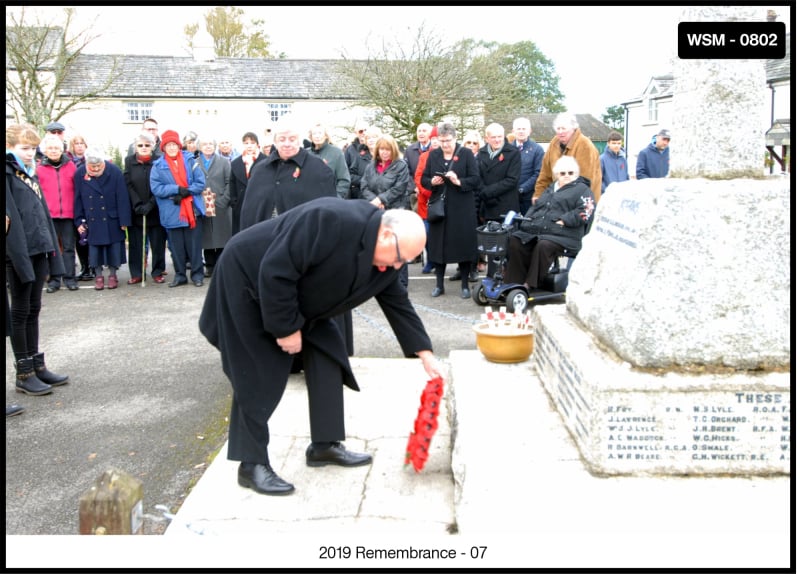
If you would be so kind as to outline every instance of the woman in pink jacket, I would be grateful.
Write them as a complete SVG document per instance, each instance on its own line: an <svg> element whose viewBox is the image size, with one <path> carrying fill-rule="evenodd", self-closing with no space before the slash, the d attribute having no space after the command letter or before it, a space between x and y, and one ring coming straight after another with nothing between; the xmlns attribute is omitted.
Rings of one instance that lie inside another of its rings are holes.
<svg viewBox="0 0 800 574"><path fill-rule="evenodd" d="M52 218L58 240L65 271L63 276L50 276L46 292L53 293L60 289L62 281L71 292L78 289L75 273L75 259L76 229L74 223L74 204L75 200L74 177L77 168L75 164L64 151L64 144L57 135L49 133L42 140L41 146L44 156L37 170L40 186Z"/></svg>

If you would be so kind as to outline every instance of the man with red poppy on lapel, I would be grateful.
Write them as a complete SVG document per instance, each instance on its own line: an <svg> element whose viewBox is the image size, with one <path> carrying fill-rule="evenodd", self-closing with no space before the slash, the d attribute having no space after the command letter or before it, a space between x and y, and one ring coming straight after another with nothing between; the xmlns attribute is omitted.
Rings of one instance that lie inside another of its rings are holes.
<svg viewBox="0 0 800 574"><path fill-rule="evenodd" d="M489 221L502 221L509 211L517 211L519 207L519 182L521 171L521 155L517 147L506 140L504 127L498 123L491 123L485 129L485 135L486 145L480 149L476 157L482 182L478 196L479 208L478 212L479 218L482 223ZM487 276L492 277L495 271L493 258L489 258L487 269Z"/></svg>
<svg viewBox="0 0 800 574"><path fill-rule="evenodd" d="M303 139L301 129L294 118L287 115L280 119L273 127L274 139L273 145L276 152L271 153L265 160L254 164L251 169L242 207L240 230L279 215L296 206L319 197L337 197L334 171L320 159L303 148Z"/></svg>
<svg viewBox="0 0 800 574"><path fill-rule="evenodd" d="M196 287L203 287L204 269L202 254L202 221L205 214L205 207L202 193L205 188L205 177L197 159L193 153L181 150L181 140L177 131L167 130L161 135L161 150L165 153L154 162L150 175L151 190L157 201L162 226L166 229L175 272L175 277L168 287L175 287L187 284L186 269L187 254L191 265L191 280Z"/></svg>

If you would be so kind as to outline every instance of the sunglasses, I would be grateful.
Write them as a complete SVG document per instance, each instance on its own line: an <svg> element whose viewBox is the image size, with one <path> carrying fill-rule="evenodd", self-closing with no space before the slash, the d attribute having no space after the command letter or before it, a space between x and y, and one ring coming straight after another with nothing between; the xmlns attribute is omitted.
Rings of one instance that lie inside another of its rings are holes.
<svg viewBox="0 0 800 574"><path fill-rule="evenodd" d="M569 175L570 176L574 175L576 173L573 171L562 171L558 173L561 176Z"/></svg>
<svg viewBox="0 0 800 574"><path fill-rule="evenodd" d="M150 144L136 144L136 147L139 148L149 148L153 146Z"/></svg>
<svg viewBox="0 0 800 574"><path fill-rule="evenodd" d="M65 131L58 129L54 129L56 130L50 130L49 134L50 133L57 134L63 134L64 132Z"/></svg>

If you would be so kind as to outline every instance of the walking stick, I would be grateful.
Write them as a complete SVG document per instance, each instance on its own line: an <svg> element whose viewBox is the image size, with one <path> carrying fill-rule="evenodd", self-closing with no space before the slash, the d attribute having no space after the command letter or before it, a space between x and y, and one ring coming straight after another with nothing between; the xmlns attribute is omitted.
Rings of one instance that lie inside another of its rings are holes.
<svg viewBox="0 0 800 574"><path fill-rule="evenodd" d="M143 229L142 252L142 287L145 287L147 270L146 267L146 213L143 216Z"/></svg>

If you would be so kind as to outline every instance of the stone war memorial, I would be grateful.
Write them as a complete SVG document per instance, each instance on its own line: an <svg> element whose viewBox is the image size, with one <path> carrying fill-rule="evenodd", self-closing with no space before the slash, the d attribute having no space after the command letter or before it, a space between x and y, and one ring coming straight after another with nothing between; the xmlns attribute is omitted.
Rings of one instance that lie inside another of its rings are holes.
<svg viewBox="0 0 800 574"><path fill-rule="evenodd" d="M758 476L789 475L791 462L790 219L792 215L789 177L763 176L765 71L763 60L676 60L670 172L668 178L612 183L598 204L592 229L570 271L566 306L536 307L534 367L575 441L589 470L600 475L701 475ZM759 20L760 8L720 7L687 8L682 21Z"/></svg>

